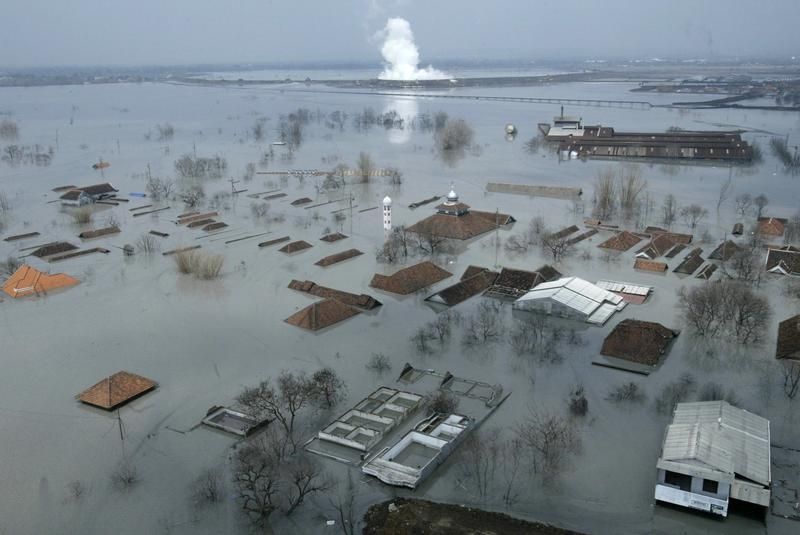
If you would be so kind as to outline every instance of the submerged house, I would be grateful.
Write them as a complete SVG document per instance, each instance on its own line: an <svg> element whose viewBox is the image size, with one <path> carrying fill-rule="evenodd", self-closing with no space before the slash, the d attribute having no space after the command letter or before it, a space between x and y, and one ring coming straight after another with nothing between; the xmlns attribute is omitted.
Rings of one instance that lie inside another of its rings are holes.
<svg viewBox="0 0 800 535"><path fill-rule="evenodd" d="M475 266L469 266L461 278L459 282L440 291L426 298L426 301L441 304L447 306L454 306L466 300L487 290L494 282L499 274L484 268L478 268Z"/></svg>
<svg viewBox="0 0 800 535"><path fill-rule="evenodd" d="M321 301L316 302L300 310L284 320L287 323L311 331L318 331L334 325L343 321L362 312L358 309L347 305L333 298L327 298Z"/></svg>
<svg viewBox="0 0 800 535"><path fill-rule="evenodd" d="M515 309L531 311L581 321L598 325L602 325L615 313L623 309L628 303L620 296L577 277L568 277L540 284L515 301L513 305Z"/></svg>
<svg viewBox="0 0 800 535"><path fill-rule="evenodd" d="M401 295L407 295L415 292L439 282L453 275L429 261L424 261L409 267L404 268L389 276L378 274L374 275L369 285L380 290Z"/></svg>
<svg viewBox="0 0 800 535"><path fill-rule="evenodd" d="M451 190L446 201L436 207L437 213L422 220L409 227L408 231L421 235L428 235L457 240L466 240L484 234L502 226L508 225L516 221L512 216L493 212L485 212L472 210L467 204L460 202L457 194Z"/></svg>
<svg viewBox="0 0 800 535"><path fill-rule="evenodd" d="M709 402L679 403L674 410L672 423L667 427L660 456L657 462L658 475L655 490L655 500L703 511L726 517L732 501L740 501L766 508L770 506L771 484L770 443L770 425L767 419L735 407L724 401Z"/></svg>
<svg viewBox="0 0 800 535"><path fill-rule="evenodd" d="M499 274L492 285L486 290L485 295L491 297L517 299L541 283L553 281L561 278L562 274L550 265L544 265L535 271L531 271L508 268L502 268Z"/></svg>
<svg viewBox="0 0 800 535"><path fill-rule="evenodd" d="M765 268L767 272L781 275L800 276L800 249L789 245L779 248L772 248L768 249Z"/></svg>
<svg viewBox="0 0 800 535"><path fill-rule="evenodd" d="M99 201L114 196L119 191L109 183L102 183L89 186L79 187L70 189L60 196L61 204L68 206L81 206Z"/></svg>
<svg viewBox="0 0 800 535"><path fill-rule="evenodd" d="M102 380L79 394L76 399L86 404L110 411L130 402L139 397L157 388L157 383L145 377L125 371L120 371Z"/></svg>
<svg viewBox="0 0 800 535"><path fill-rule="evenodd" d="M673 339L677 337L678 333L658 323L631 319L626 319L617 324L605 339L600 352L604 357L612 357L602 362L593 362L597 364L617 368L630 369L639 373L647 374L658 365L671 346ZM625 363L631 363L636 367L633 369L629 368Z"/></svg>
<svg viewBox="0 0 800 535"><path fill-rule="evenodd" d="M454 414L434 414L424 420L394 444L384 448L362 466L362 472L375 477L387 484L406 487L414 489L440 465L464 439L473 424L473 420L465 416Z"/></svg>
<svg viewBox="0 0 800 535"><path fill-rule="evenodd" d="M81 281L64 273L50 274L42 272L28 265L22 265L3 283L2 290L12 298L17 298L35 295L45 295L50 292L70 287L76 285Z"/></svg>
<svg viewBox="0 0 800 535"><path fill-rule="evenodd" d="M763 217L758 219L757 228L758 233L764 236L769 236L778 237L783 236L787 220L783 218Z"/></svg>

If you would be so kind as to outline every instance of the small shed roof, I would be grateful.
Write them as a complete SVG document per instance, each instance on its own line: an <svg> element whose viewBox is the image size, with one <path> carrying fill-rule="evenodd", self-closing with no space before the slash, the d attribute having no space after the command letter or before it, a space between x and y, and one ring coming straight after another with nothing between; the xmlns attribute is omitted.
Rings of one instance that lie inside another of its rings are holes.
<svg viewBox="0 0 800 535"><path fill-rule="evenodd" d="M690 234L676 233L660 227L648 226L643 232L651 236L652 239L660 235L667 235L675 243L685 244L688 245L693 241L693 235Z"/></svg>
<svg viewBox="0 0 800 535"><path fill-rule="evenodd" d="M319 260L314 264L323 267L327 267L344 261L361 255L364 253L357 249L350 249L345 251L335 254L327 256Z"/></svg>
<svg viewBox="0 0 800 535"><path fill-rule="evenodd" d="M102 380L76 396L81 402L107 410L112 410L156 388L157 383L147 378L125 371L120 371Z"/></svg>
<svg viewBox="0 0 800 535"><path fill-rule="evenodd" d="M425 261L418 264L402 269L390 276L375 274L369 286L389 292L404 295L412 293L434 284L452 275L453 274L437 266L429 261Z"/></svg>
<svg viewBox="0 0 800 535"><path fill-rule="evenodd" d="M320 238L320 240L325 242L332 243L349 237L339 232L334 233L328 234Z"/></svg>
<svg viewBox="0 0 800 535"><path fill-rule="evenodd" d="M55 274L48 274L40 271L28 265L23 265L13 274L7 279L2 288L5 293L14 298L36 295L45 294L50 291L68 287L78 284L79 280L67 275L61 273Z"/></svg>
<svg viewBox="0 0 800 535"><path fill-rule="evenodd" d="M668 426L659 461L668 461L731 476L739 476L769 487L771 480L770 455L770 434L769 421L745 410L735 407L724 401L708 401L710 402L679 403L674 410L672 424Z"/></svg>
<svg viewBox="0 0 800 535"><path fill-rule="evenodd" d="M107 227L83 232L78 235L82 239L90 239L97 238L108 235L115 234L120 232L120 228L114 225Z"/></svg>
<svg viewBox="0 0 800 535"><path fill-rule="evenodd" d="M88 186L79 187L78 190L82 191L88 195L94 196L95 195L104 195L118 192L118 190L109 183L101 183Z"/></svg>
<svg viewBox="0 0 800 535"><path fill-rule="evenodd" d="M658 323L629 319L625 319L617 325L605 339L600 354L651 366L655 366L667 351L673 339L677 336L676 332Z"/></svg>
<svg viewBox="0 0 800 535"><path fill-rule="evenodd" d="M291 205L295 206L299 206L305 204L307 204L313 202L313 200L307 197L303 197L295 200L290 203Z"/></svg>
<svg viewBox="0 0 800 535"><path fill-rule="evenodd" d="M627 231L623 231L598 245L598 247L608 249L620 251L626 251L634 246L641 241L641 238Z"/></svg>
<svg viewBox="0 0 800 535"><path fill-rule="evenodd" d="M785 320L779 324L777 340L776 354L776 358L781 359L788 359L800 361L800 315L796 315Z"/></svg>
<svg viewBox="0 0 800 535"><path fill-rule="evenodd" d="M349 306L335 299L325 299L325 300L314 303L293 314L285 320L286 323L312 331L317 331L336 324L355 315L360 314L360 310Z"/></svg>

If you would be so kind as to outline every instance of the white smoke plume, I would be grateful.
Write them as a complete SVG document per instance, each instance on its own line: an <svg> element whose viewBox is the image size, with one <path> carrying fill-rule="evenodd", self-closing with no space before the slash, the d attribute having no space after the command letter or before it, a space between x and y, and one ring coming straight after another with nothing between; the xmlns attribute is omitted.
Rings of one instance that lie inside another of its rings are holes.
<svg viewBox="0 0 800 535"><path fill-rule="evenodd" d="M447 79L449 75L430 66L422 69L419 68L419 51L414 42L414 37L408 21L402 18L389 18L384 29L378 34L383 40L381 53L386 63L385 67L378 78L384 80L398 80L405 81Z"/></svg>

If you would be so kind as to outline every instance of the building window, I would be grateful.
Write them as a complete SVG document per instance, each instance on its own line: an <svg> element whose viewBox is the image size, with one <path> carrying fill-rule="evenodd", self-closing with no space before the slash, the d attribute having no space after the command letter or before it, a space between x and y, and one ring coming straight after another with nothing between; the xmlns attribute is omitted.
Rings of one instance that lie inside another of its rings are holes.
<svg viewBox="0 0 800 535"><path fill-rule="evenodd" d="M677 487L684 491L690 492L691 488L691 476L670 471L665 471L665 483L668 485Z"/></svg>
<svg viewBox="0 0 800 535"><path fill-rule="evenodd" d="M719 483L716 481L704 479L702 484L702 488L703 492L711 493L716 495L718 492Z"/></svg>

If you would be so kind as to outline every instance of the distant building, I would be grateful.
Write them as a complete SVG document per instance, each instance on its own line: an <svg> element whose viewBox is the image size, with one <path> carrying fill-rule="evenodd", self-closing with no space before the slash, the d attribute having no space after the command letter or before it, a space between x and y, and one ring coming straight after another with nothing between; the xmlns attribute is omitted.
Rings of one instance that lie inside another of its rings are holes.
<svg viewBox="0 0 800 535"><path fill-rule="evenodd" d="M785 229L786 219L769 217L763 217L758 219L757 228L758 233L765 236L771 236L778 237L783 236Z"/></svg>
<svg viewBox="0 0 800 535"><path fill-rule="evenodd" d="M540 284L514 302L514 308L602 325L615 313L623 309L627 303L622 297L577 277L570 277Z"/></svg>
<svg viewBox="0 0 800 535"><path fill-rule="evenodd" d="M657 462L658 475L655 490L655 500L704 511L726 517L731 499L768 508L770 504L771 473L770 454L770 426L768 420L744 410L735 407L724 401L679 403L674 410L672 423L668 427L664 438L661 455Z"/></svg>

